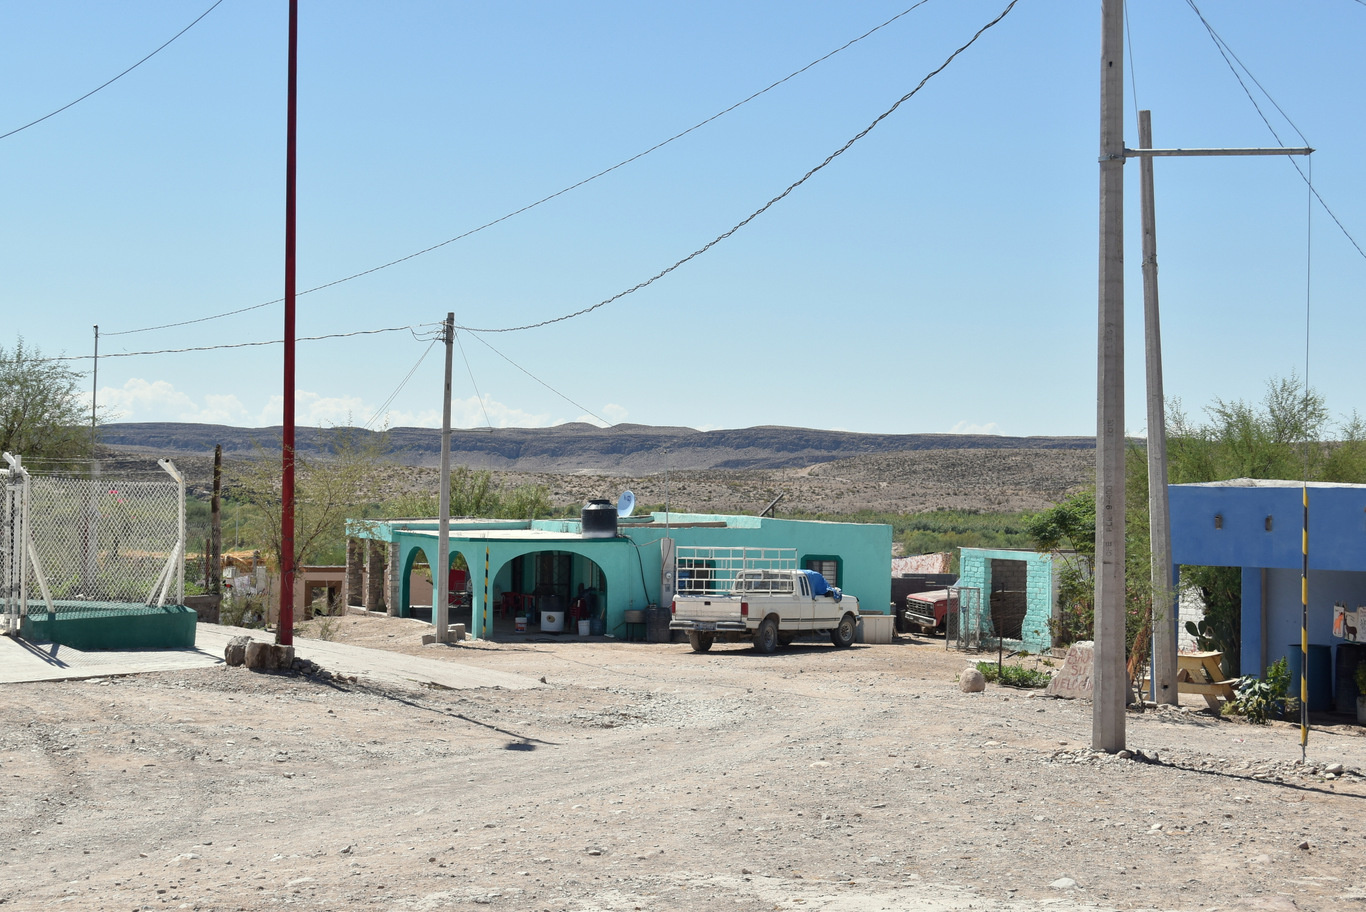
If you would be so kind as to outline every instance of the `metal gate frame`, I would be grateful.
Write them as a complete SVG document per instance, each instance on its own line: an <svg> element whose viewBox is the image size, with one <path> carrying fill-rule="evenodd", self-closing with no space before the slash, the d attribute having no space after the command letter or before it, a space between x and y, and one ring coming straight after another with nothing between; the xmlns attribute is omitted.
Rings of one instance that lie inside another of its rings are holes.
<svg viewBox="0 0 1366 912"><path fill-rule="evenodd" d="M945 620L945 635L946 649L957 649L961 651L982 651L986 646L986 641L993 636L990 614L983 614L981 589L970 587L950 587L948 591L949 605Z"/></svg>
<svg viewBox="0 0 1366 912"><path fill-rule="evenodd" d="M17 637L27 612L27 554L25 545L28 541L27 527L28 509L27 485L28 475L22 467L20 458L5 452L3 457L7 465L0 472L4 477L3 514L0 518L0 562L3 566L3 592L0 596L0 634Z"/></svg>

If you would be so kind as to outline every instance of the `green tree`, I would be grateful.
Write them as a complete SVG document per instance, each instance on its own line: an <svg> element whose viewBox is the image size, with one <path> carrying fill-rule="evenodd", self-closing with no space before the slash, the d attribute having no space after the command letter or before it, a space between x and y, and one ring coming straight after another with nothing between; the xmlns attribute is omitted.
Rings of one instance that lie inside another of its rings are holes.
<svg viewBox="0 0 1366 912"><path fill-rule="evenodd" d="M528 520L550 516L554 511L548 488L542 485L522 485L512 488L496 481L491 470L458 466L451 469L449 510L452 517L468 517ZM439 501L436 495L409 492L386 501L370 512L390 517L435 518L439 511ZM369 514L365 518L375 518Z"/></svg>
<svg viewBox="0 0 1366 912"><path fill-rule="evenodd" d="M1058 645L1094 638L1094 585L1093 572L1096 548L1096 502L1094 490L1087 490L1068 497L1053 507L1028 516L1024 527L1035 547L1053 552L1060 557L1059 584L1059 617L1052 622L1052 635ZM1146 649L1148 624L1153 601L1150 573L1150 554L1145 452L1141 447L1131 446L1126 450L1125 563L1125 626L1127 655Z"/></svg>
<svg viewBox="0 0 1366 912"><path fill-rule="evenodd" d="M1321 441L1329 426L1329 414L1323 398L1292 374L1291 378L1268 381L1266 393L1260 403L1217 399L1205 409L1208 421L1197 424L1184 413L1179 398L1167 404L1169 479L1171 483L1207 482L1240 478L1271 479L1319 478L1335 446ZM1361 423L1355 417L1342 428L1356 444L1361 444Z"/></svg>
<svg viewBox="0 0 1366 912"><path fill-rule="evenodd" d="M345 520L365 515L387 468L388 436L364 434L350 428L333 428L327 433L321 456L295 455L294 563L341 563L345 553ZM282 553L281 454L259 446L253 458L237 465L232 474L233 494L248 507L251 517L250 532L266 545L263 549L279 564Z"/></svg>
<svg viewBox="0 0 1366 912"><path fill-rule="evenodd" d="M0 348L0 450L20 456L29 468L43 469L44 463L90 456L90 416L81 400L79 384L84 375L70 368L65 362L43 358L39 350L27 347L20 337L12 349Z"/></svg>

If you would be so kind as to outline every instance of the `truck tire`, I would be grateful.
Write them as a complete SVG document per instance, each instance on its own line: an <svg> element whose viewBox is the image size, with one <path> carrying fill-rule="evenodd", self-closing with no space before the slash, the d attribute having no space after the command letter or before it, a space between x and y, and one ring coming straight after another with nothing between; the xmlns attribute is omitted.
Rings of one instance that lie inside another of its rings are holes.
<svg viewBox="0 0 1366 912"><path fill-rule="evenodd" d="M768 617L761 622L754 635L753 644L756 651L765 654L770 654L776 651L779 639L778 625L774 618Z"/></svg>
<svg viewBox="0 0 1366 912"><path fill-rule="evenodd" d="M856 623L852 614L845 614L836 627L831 630L830 635L833 645L840 648L847 648L853 645L856 637Z"/></svg>
<svg viewBox="0 0 1366 912"><path fill-rule="evenodd" d="M699 653L704 653L709 651L713 645L714 637L712 634L695 631L688 631L688 641L693 651Z"/></svg>

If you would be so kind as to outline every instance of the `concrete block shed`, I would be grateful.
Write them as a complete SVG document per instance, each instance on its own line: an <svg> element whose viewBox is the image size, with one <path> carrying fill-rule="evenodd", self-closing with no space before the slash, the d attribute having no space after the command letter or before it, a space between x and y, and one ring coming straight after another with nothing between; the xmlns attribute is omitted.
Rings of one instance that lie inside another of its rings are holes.
<svg viewBox="0 0 1366 912"><path fill-rule="evenodd" d="M958 586L979 590L983 609L989 613L994 631L1006 641L1019 641L1023 649L1033 652L1045 652L1053 646L1050 623L1055 616L1057 607L1058 576L1055 562L1060 559L1051 554L1025 550L961 548Z"/></svg>
<svg viewBox="0 0 1366 912"><path fill-rule="evenodd" d="M1334 604L1342 604L1353 611L1366 604L1366 485L1311 483L1305 488L1300 481L1236 479L1226 482L1169 485L1174 572L1184 565L1241 567L1241 674L1260 676L1268 665L1285 656L1298 668L1301 642L1304 490L1308 497L1308 641L1310 648L1311 709L1317 709L1312 688L1316 680L1343 697L1344 682L1356 696L1350 677L1362 647L1333 637ZM1351 657L1333 673L1331 654L1340 659Z"/></svg>
<svg viewBox="0 0 1366 912"><path fill-rule="evenodd" d="M891 527L887 525L808 521L737 515L658 513L619 519L606 536L585 537L583 519L515 521L466 519L451 521L449 553L443 561L437 551L438 522L429 518L347 522L348 536L372 547L348 548L348 577L356 590L374 593L378 587L360 580L382 563L387 569L386 601L392 614L414 615L413 592L425 590L414 579L415 566L449 567L457 584L467 587L452 600L451 623L466 622L473 637L491 638L500 630L512 631L515 617L526 617L531 628L545 615L563 612L570 622L589 620L599 632L623 638L637 633L627 621L627 612L658 605L667 607L672 596L672 548L683 546L794 549L799 566L820 571L835 585L858 598L862 612L887 613L890 597ZM385 546L389 559L382 562L361 557L376 544Z"/></svg>

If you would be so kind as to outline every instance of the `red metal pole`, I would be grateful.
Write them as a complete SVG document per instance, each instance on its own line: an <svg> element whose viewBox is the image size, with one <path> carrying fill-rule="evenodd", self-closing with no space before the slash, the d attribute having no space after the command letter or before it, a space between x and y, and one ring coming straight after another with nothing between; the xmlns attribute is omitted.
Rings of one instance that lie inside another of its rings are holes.
<svg viewBox="0 0 1366 912"><path fill-rule="evenodd" d="M281 580L280 607L277 642L286 646L292 645L294 597L295 380L295 269L296 167L297 26L298 0L289 0L286 174L284 344L281 517Z"/></svg>

